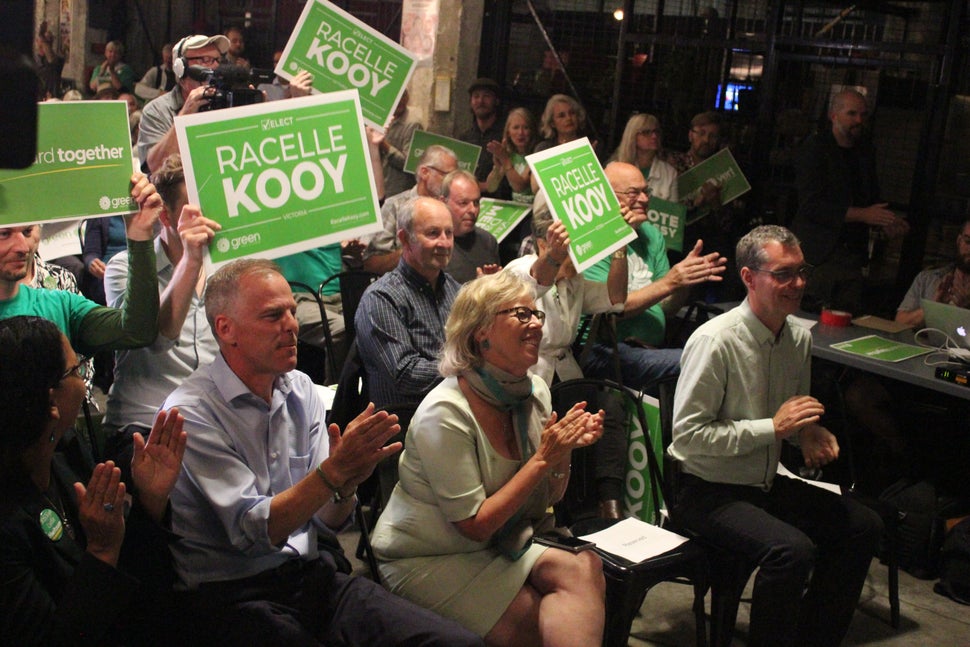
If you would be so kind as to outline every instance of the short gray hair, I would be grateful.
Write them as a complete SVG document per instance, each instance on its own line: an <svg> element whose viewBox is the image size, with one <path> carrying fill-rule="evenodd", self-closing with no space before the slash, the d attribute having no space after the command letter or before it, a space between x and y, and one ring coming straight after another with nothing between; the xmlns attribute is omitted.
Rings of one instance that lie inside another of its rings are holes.
<svg viewBox="0 0 970 647"><path fill-rule="evenodd" d="M735 260L739 272L741 268L759 269L768 260L768 256L763 247L771 242L777 242L785 247L800 247L800 241L791 231L784 227L777 225L762 225L753 229L740 239L736 247Z"/></svg>
<svg viewBox="0 0 970 647"><path fill-rule="evenodd" d="M423 167L428 166L438 167L441 163L446 156L450 156L457 164L457 155L450 149L441 145L434 144L428 147L423 153L419 159L416 168L416 172Z"/></svg>
<svg viewBox="0 0 970 647"><path fill-rule="evenodd" d="M444 377L454 376L482 364L481 350L475 338L475 333L491 324L495 318L495 310L500 306L525 296L534 298L534 290L519 277L509 271L502 271L495 274L482 276L463 285L455 299L445 326L445 340L439 364L439 371Z"/></svg>
<svg viewBox="0 0 970 647"><path fill-rule="evenodd" d="M257 258L246 258L234 261L221 267L207 280L204 297L204 303L207 319L213 332L217 337L215 320L218 315L228 315L234 308L235 302L239 292L239 284L244 277L253 274L269 274L274 273L284 276L281 268L272 260Z"/></svg>
<svg viewBox="0 0 970 647"><path fill-rule="evenodd" d="M397 232L404 231L407 233L409 240L414 241L413 223L415 212L418 206L429 202L433 204L438 203L447 208L440 200L426 196L418 196L420 197L407 199L404 205L398 210L397 221Z"/></svg>
<svg viewBox="0 0 970 647"><path fill-rule="evenodd" d="M541 189L536 192L533 203L532 214L532 230L535 240L544 239L549 228L554 221L544 191Z"/></svg>
<svg viewBox="0 0 970 647"><path fill-rule="evenodd" d="M471 173L462 169L457 169L449 173L443 178L441 186L441 198L447 200L450 194L452 184L455 180L462 179L478 187L478 179Z"/></svg>

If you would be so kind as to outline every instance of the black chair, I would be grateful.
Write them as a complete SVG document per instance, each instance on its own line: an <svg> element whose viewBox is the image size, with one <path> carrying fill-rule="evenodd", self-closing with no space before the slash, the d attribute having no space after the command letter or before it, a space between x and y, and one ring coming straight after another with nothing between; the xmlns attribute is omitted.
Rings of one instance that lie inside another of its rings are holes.
<svg viewBox="0 0 970 647"><path fill-rule="evenodd" d="M707 556L708 576L711 593L710 630L710 642L713 647L730 647L742 594L747 582L757 565L732 552L722 549L690 531L679 526L673 517L671 521L675 531L690 537L703 548ZM673 507L680 485L680 464L666 453L672 441L673 417L673 403L677 378L669 378L658 383L662 445L664 452L664 479L669 497L668 505Z"/></svg>
<svg viewBox="0 0 970 647"><path fill-rule="evenodd" d="M603 645L610 647L627 645L632 623L649 590L661 582L675 582L693 585L694 591L693 611L695 616L697 645L707 645L704 599L708 584L707 569L704 551L692 540L664 554L636 563L599 550L607 583L607 614ZM645 434L650 433L639 400L630 391L606 380L581 378L558 383L552 387L554 409L562 415L577 401L586 401L590 409L607 397L620 398L627 410L633 411ZM646 443L650 488L654 503L653 524L663 525L660 502L665 498L666 490L659 464L650 443ZM598 519L586 519L572 524L570 530L576 535L581 535L608 527L615 522Z"/></svg>
<svg viewBox="0 0 970 647"><path fill-rule="evenodd" d="M399 453L380 462L371 476L360 489L364 494L359 494L357 506L355 510L355 520L360 530L360 537L356 551L357 559L366 559L372 578L380 584L384 585L370 541L370 535L398 480L398 463L400 455ZM391 443L399 441L403 443L408 426L418 405L412 403L406 403L398 405L393 404L382 408L389 413L398 415L401 432L387 442ZM367 512L363 511L366 506Z"/></svg>
<svg viewBox="0 0 970 647"><path fill-rule="evenodd" d="M844 398L843 382L850 373L846 368L835 383L835 389L838 412L828 411L827 423L835 429L841 450L841 455L846 462L850 482L848 486L843 486L843 493L854 498L877 513L883 521L884 529L880 559L886 564L888 571L888 595L890 607L890 625L895 629L899 628L900 618L898 548L900 541L899 535L901 522L905 514L893 504L857 490L856 459L854 453L848 413ZM830 417L833 412L837 417ZM832 424L837 421L842 424Z"/></svg>
<svg viewBox="0 0 970 647"><path fill-rule="evenodd" d="M665 344L668 347L683 347L694 330L709 319L725 312L721 308L703 301L695 301L687 306L683 316L676 317L667 328Z"/></svg>
<svg viewBox="0 0 970 647"><path fill-rule="evenodd" d="M316 384L326 384L326 370L325 362L333 362L333 355L329 341L329 330L324 306L315 289L301 282L288 281L292 291L307 293L315 301L318 306L327 341L325 349L320 348L298 340L298 369L310 376ZM331 375L336 375L335 365L330 365Z"/></svg>
<svg viewBox="0 0 970 647"><path fill-rule="evenodd" d="M377 274L363 270L348 270L333 275L327 278L320 284L317 293L321 303L326 289L336 281L339 285L345 329L343 347L341 351L348 350L356 335L354 320L362 295L367 288L380 277ZM334 344L332 334L326 319L324 317L325 333L328 345L328 352L332 349Z"/></svg>

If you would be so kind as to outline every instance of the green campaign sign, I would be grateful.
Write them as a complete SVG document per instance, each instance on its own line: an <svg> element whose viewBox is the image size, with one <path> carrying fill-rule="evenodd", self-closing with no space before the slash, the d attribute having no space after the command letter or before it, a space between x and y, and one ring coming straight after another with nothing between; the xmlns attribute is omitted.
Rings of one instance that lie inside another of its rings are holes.
<svg viewBox="0 0 970 647"><path fill-rule="evenodd" d="M415 174L419 159L430 145L441 145L454 152L458 160L458 168L474 174L482 148L476 145L426 131L420 130L415 130L412 136L408 157L403 168L405 172Z"/></svg>
<svg viewBox="0 0 970 647"><path fill-rule="evenodd" d="M620 205L586 137L525 157L540 186L544 190L552 215L563 222L570 237L570 256L576 268L580 273L635 238L636 234L621 216Z"/></svg>
<svg viewBox="0 0 970 647"><path fill-rule="evenodd" d="M480 211L476 224L483 229L492 234L499 243L526 217L531 210L531 206L527 204L482 197Z"/></svg>
<svg viewBox="0 0 970 647"><path fill-rule="evenodd" d="M678 252L683 251L683 243L686 215L687 209L685 205L651 196L649 200L647 215L648 221L660 231L664 238L667 248Z"/></svg>
<svg viewBox="0 0 970 647"><path fill-rule="evenodd" d="M275 71L281 77L291 80L303 69L313 74L313 88L321 92L358 89L363 117L372 126L383 132L389 122L416 64L413 56L401 46L333 4L322 0L309 0L306 5L288 41Z"/></svg>
<svg viewBox="0 0 970 647"><path fill-rule="evenodd" d="M190 201L199 204L206 216L223 225L209 249L212 266L249 256L275 258L378 231L381 221L371 165L356 91L345 91L176 117L175 122Z"/></svg>
<svg viewBox="0 0 970 647"><path fill-rule="evenodd" d="M648 447L652 447L655 456L663 456L662 437L660 423L660 408L658 399L645 394L641 394L639 405L642 409L649 429L643 429L639 423L637 412L632 410L632 405L624 398L624 407L627 411L627 444L628 450L623 499L625 512L634 517L652 523L655 509L663 506L663 501L654 501L650 485L650 475ZM659 463L663 470L663 461Z"/></svg>
<svg viewBox="0 0 970 647"><path fill-rule="evenodd" d="M136 204L130 195L130 180L133 170L132 153L126 103L121 101L44 102L38 105L38 126L37 155L33 164L23 170L0 170L0 224L5 226L125 214L135 211Z"/></svg>
<svg viewBox="0 0 970 647"><path fill-rule="evenodd" d="M679 176L677 180L678 194L681 201L687 201L695 199L699 194L703 185L709 181L720 187L720 199L722 205L727 204L751 189L751 187L732 154L728 148L724 148ZM706 215L708 208L701 216Z"/></svg>

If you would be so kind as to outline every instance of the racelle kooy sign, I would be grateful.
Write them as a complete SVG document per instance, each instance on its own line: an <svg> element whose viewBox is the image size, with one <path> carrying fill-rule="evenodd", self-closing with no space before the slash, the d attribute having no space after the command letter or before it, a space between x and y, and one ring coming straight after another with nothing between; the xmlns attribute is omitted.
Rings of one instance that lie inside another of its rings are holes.
<svg viewBox="0 0 970 647"><path fill-rule="evenodd" d="M374 182L356 91L346 91L176 117L175 124L183 159L189 200L200 205L205 215L223 225L210 247L210 261L215 266L245 256L276 258L382 229Z"/></svg>
<svg viewBox="0 0 970 647"><path fill-rule="evenodd" d="M291 80L303 69L313 75L312 88L321 92L358 89L363 117L372 126L382 131L390 120L415 66L414 57L401 46L346 12L323 0L309 0L306 5L288 41L275 71L283 78Z"/></svg>
<svg viewBox="0 0 970 647"><path fill-rule="evenodd" d="M576 268L580 273L614 251L636 238L636 234L621 216L620 206L587 138L582 138L526 157L527 161L546 196L552 215L563 222L570 238L570 255Z"/></svg>

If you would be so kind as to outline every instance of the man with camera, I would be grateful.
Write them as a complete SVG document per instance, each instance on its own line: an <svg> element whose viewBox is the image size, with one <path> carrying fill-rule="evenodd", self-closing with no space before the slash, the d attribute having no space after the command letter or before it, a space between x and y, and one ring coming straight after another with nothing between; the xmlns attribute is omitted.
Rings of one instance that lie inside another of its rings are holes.
<svg viewBox="0 0 970 647"><path fill-rule="evenodd" d="M174 120L176 115L186 115L198 112L208 101L204 95L207 88L196 68L215 70L223 62L231 44L224 35L209 36L193 35L182 39L173 47L173 70L177 82L173 89L148 103L143 109L137 146L137 151L143 170L155 172L169 155L179 152Z"/></svg>

